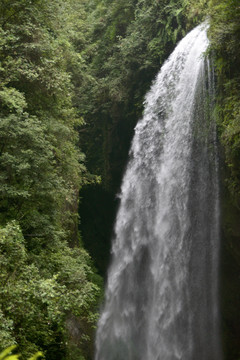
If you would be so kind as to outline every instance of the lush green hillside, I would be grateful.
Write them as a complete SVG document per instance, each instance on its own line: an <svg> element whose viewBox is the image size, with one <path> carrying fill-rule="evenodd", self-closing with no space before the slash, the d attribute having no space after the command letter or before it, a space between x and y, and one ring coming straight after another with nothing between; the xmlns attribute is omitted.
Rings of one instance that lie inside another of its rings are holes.
<svg viewBox="0 0 240 360"><path fill-rule="evenodd" d="M78 193L81 185L97 180L87 172L84 163L84 157L79 148L78 128L84 123L74 104L75 89L72 79L74 72L80 77L84 70L81 56L74 50L73 43L76 31L81 28L83 13L82 5L75 1L24 1L3 0L0 5L0 186L0 283L1 287L0 304L0 347L16 343L24 356L41 349L48 359L91 358L93 330L95 324L100 291L98 278L94 273L89 256L80 246L78 230Z"/></svg>
<svg viewBox="0 0 240 360"><path fill-rule="evenodd" d="M240 356L240 325L239 317L240 295L239 285L240 267L240 231L239 218L240 188L240 72L239 47L240 41L239 0L89 0L2 0L0 4L0 249L1 284L0 309L0 340L1 348L17 342L24 356L41 349L48 359L92 359L94 330L101 291L101 282L92 265L92 261L82 245L89 251L98 272L105 275L109 259L110 241L118 201L116 197L126 162L135 124L142 114L144 96L161 65L187 31L208 16L210 24L209 35L216 73L216 114L222 158L221 164L223 203L222 219L223 229L221 298L222 302L224 345L227 360L237 360Z"/></svg>

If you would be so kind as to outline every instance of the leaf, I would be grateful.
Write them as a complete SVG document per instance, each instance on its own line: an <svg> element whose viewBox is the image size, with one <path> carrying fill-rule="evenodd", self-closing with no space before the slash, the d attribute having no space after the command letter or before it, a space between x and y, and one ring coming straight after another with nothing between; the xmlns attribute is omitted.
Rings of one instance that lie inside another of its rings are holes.
<svg viewBox="0 0 240 360"><path fill-rule="evenodd" d="M39 357L43 357L43 353L39 351L40 352L38 352L35 354L30 358L27 360L35 360Z"/></svg>
<svg viewBox="0 0 240 360"><path fill-rule="evenodd" d="M183 8L182 8L175 10L175 16L177 17L183 10Z"/></svg>
<svg viewBox="0 0 240 360"><path fill-rule="evenodd" d="M15 355L11 355L4 358L4 360L18 360L20 356L21 355L17 354Z"/></svg>
<svg viewBox="0 0 240 360"><path fill-rule="evenodd" d="M12 351L16 348L16 345L13 345L9 347L4 350L0 353L0 360L2 360L6 358L6 359L10 359L10 357L12 356L10 355ZM19 357L15 358L16 359L19 359L17 358ZM13 359L11 359L11 360L15 360Z"/></svg>

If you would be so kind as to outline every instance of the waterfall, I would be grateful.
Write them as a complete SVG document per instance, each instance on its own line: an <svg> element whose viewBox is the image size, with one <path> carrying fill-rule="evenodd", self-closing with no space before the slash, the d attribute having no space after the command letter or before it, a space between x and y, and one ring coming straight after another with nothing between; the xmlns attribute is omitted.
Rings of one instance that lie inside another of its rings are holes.
<svg viewBox="0 0 240 360"><path fill-rule="evenodd" d="M121 200L115 226L115 236L112 247L112 261L109 271L104 305L98 325L96 340L96 360L221 360L218 305L219 217L219 196L216 127L212 116L214 84L210 63L203 55L208 46L206 31L207 25L203 24L195 28L182 40L162 67L145 100L145 108L143 117L137 124L130 152L130 157L121 188Z"/></svg>

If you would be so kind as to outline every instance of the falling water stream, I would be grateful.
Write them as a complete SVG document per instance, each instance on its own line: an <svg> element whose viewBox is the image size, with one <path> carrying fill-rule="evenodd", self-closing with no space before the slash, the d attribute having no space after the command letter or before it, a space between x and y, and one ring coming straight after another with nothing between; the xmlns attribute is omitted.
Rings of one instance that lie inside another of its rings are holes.
<svg viewBox="0 0 240 360"><path fill-rule="evenodd" d="M218 166L215 123L212 114L212 101L214 89L213 75L209 61L203 55L208 46L206 31L206 25L200 25L193 30L181 41L163 66L145 99L145 108L143 117L136 126L128 164L121 188L121 200L115 226L115 236L112 248L112 262L109 270L106 291L105 302L98 325L96 340L96 360L221 360L219 333L218 304L219 213Z"/></svg>

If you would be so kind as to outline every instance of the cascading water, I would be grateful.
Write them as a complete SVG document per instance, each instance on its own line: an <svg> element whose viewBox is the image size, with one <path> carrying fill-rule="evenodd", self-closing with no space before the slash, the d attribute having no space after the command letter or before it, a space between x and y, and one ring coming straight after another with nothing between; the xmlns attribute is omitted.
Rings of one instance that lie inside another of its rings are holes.
<svg viewBox="0 0 240 360"><path fill-rule="evenodd" d="M178 45L168 60L163 66L145 100L145 109L143 119L137 124L130 154L130 158L121 188L121 201L115 227L115 237L112 249L112 263L109 271L105 304L98 325L96 341L96 360L221 360L217 296L218 288L219 218L219 196L216 133L215 124L211 116L211 97L213 90L213 78L209 63L203 55L208 46L206 31L206 25L201 25L190 32Z"/></svg>

